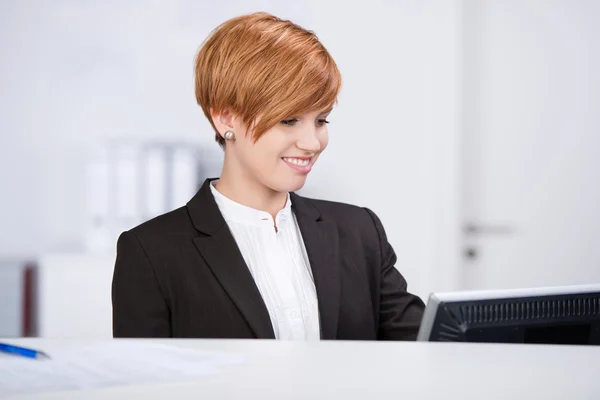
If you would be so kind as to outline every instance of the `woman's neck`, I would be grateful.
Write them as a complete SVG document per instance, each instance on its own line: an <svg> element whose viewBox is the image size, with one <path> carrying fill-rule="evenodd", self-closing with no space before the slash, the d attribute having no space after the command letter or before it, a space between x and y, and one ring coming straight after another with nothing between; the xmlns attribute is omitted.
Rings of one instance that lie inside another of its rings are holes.
<svg viewBox="0 0 600 400"><path fill-rule="evenodd" d="M232 174L227 168L223 168L220 178L216 183L215 188L222 194L228 198L238 203L254 209L268 212L272 217L275 222L277 213L285 207L288 195L287 193L275 191L252 179L244 177L239 174Z"/></svg>

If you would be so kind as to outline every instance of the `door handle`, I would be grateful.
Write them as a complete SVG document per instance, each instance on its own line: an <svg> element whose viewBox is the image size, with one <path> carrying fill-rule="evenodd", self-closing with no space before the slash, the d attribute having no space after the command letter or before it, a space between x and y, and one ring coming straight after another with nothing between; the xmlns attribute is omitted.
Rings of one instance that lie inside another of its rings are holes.
<svg viewBox="0 0 600 400"><path fill-rule="evenodd" d="M508 225L489 225L481 224L467 223L464 227L464 231L466 235L470 236L485 235L508 235L513 234L515 230L512 226ZM474 260L478 258L479 254L479 249L473 245L471 245L465 248L464 255L468 260Z"/></svg>
<svg viewBox="0 0 600 400"><path fill-rule="evenodd" d="M489 225L477 224L467 223L464 228L465 233L469 235L502 235L511 234L515 231L513 227L508 225Z"/></svg>

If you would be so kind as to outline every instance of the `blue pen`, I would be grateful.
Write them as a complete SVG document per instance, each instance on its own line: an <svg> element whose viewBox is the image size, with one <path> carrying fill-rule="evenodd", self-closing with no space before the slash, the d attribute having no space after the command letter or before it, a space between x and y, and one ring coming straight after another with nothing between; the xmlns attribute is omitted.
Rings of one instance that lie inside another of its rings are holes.
<svg viewBox="0 0 600 400"><path fill-rule="evenodd" d="M18 356L35 359L49 359L50 357L45 353L41 351L35 350L17 346L5 343L0 343L0 352L6 353Z"/></svg>

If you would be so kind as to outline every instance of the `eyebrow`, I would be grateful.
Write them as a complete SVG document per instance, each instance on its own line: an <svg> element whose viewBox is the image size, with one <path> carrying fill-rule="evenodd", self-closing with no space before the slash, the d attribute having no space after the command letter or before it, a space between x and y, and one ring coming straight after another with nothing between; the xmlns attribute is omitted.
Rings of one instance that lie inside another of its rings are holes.
<svg viewBox="0 0 600 400"><path fill-rule="evenodd" d="M333 111L333 108L329 108L329 109L324 111L319 114L319 115L331 113L329 112Z"/></svg>

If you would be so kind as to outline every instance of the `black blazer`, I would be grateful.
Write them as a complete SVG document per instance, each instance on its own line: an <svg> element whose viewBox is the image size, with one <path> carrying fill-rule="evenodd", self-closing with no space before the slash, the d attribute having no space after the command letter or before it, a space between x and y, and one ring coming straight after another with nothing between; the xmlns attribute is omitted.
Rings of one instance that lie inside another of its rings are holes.
<svg viewBox="0 0 600 400"><path fill-rule="evenodd" d="M113 337L243 338L275 338L267 309L232 235L213 197L207 180L199 191L185 206L155 218L121 234L118 240L116 262L112 285ZM322 339L365 340L416 340L425 304L417 297L407 292L407 283L395 267L396 257L378 217L368 209L345 204L309 199L291 193L292 208L297 218L312 269L317 293Z"/></svg>

